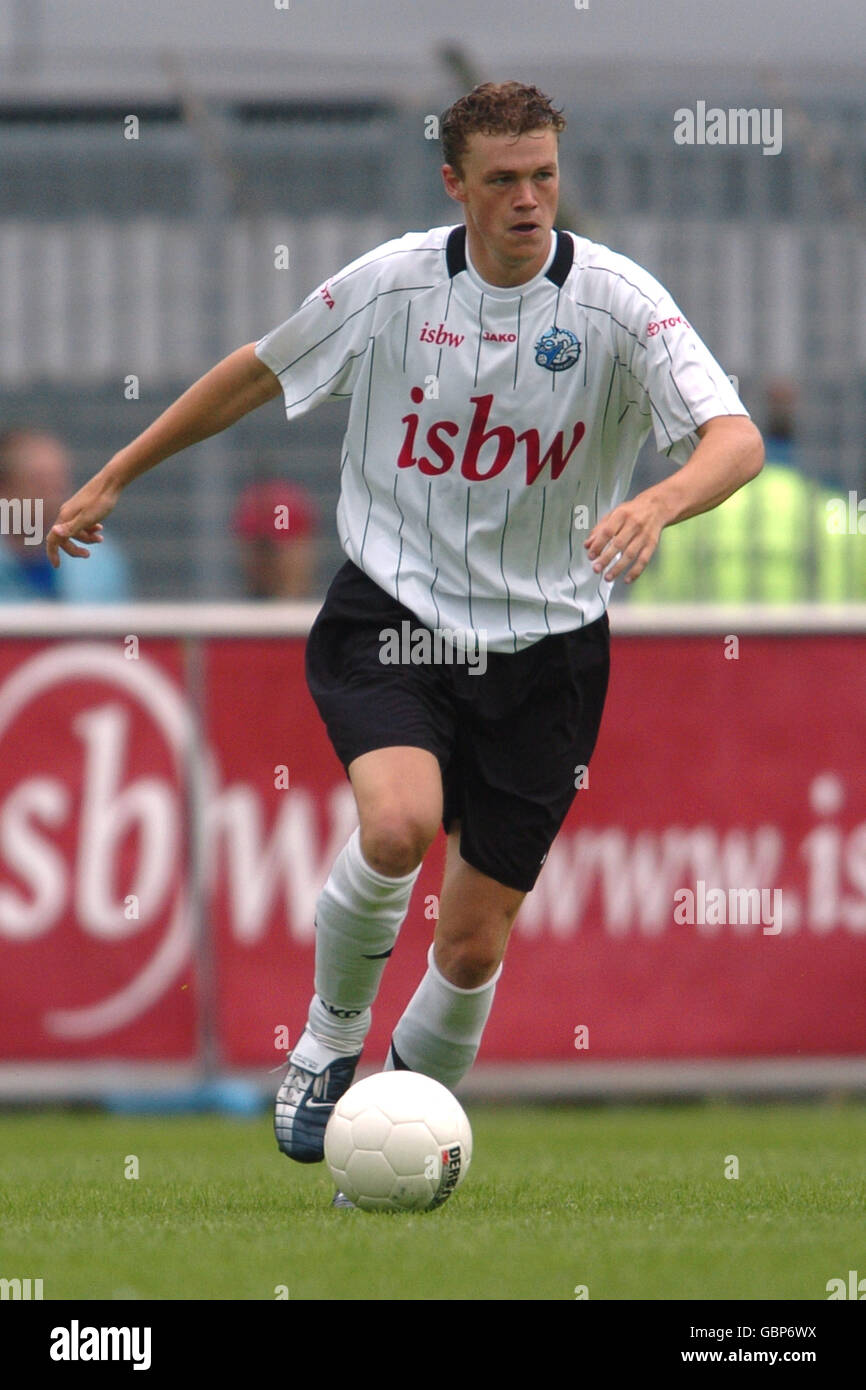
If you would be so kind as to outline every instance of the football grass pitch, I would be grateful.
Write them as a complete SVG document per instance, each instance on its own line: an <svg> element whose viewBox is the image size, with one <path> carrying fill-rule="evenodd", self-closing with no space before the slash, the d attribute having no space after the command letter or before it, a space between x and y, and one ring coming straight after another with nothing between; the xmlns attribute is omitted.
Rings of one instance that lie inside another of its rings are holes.
<svg viewBox="0 0 866 1390"><path fill-rule="evenodd" d="M71 1300L575 1300L827 1300L827 1281L866 1269L865 1104L840 1103L518 1107L467 1104L476 1146L466 1181L443 1207L429 1214L374 1214L330 1208L333 1187L325 1165L298 1166L278 1154L267 1115L243 1121L215 1116L123 1118L82 1111L7 1112L0 1116L0 1277L42 1278L44 1299Z"/></svg>

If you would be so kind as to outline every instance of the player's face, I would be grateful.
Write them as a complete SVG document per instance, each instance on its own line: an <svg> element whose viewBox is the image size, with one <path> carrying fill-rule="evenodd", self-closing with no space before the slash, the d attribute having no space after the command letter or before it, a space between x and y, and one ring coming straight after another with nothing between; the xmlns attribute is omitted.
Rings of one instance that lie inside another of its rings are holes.
<svg viewBox="0 0 866 1390"><path fill-rule="evenodd" d="M558 138L555 131L544 129L517 136L472 133L459 172L450 166L443 166L443 177L448 194L464 205L470 258L482 277L494 285L513 286L527 282L540 270L550 250L550 234L555 218L559 193Z"/></svg>

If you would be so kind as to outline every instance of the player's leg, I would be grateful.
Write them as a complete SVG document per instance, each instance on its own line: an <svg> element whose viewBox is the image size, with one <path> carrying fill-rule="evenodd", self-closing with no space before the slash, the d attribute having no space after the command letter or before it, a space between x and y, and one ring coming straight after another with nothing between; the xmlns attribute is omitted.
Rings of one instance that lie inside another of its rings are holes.
<svg viewBox="0 0 866 1390"><path fill-rule="evenodd" d="M305 1028L293 1053L275 1105L275 1132L281 1150L305 1163L322 1159L324 1127L334 1103L351 1083L370 1022L370 1007L406 911L423 854L438 829L444 807L439 757L447 758L450 735L448 710L434 692L429 670L383 662L382 632L416 619L350 562L336 576L307 641L306 660L308 685L338 757L350 778L358 807L359 828L337 858L317 903L315 990Z"/></svg>
<svg viewBox="0 0 866 1390"><path fill-rule="evenodd" d="M379 749L355 758L348 770L359 813L360 847L367 864L377 873L390 879L402 877L417 869L438 829L443 810L442 777L438 758L424 748L399 746Z"/></svg>
<svg viewBox="0 0 866 1390"><path fill-rule="evenodd" d="M467 863L460 854L460 827L458 823L448 836L446 863L440 900L440 910L434 934L434 960L440 972L456 988L470 990L484 987L499 971L514 920L526 893L501 884Z"/></svg>
<svg viewBox="0 0 866 1390"><path fill-rule="evenodd" d="M425 749L400 746L374 750L351 761L348 770L358 808L359 826L337 858L316 904L316 955L314 992L304 1032L296 1045L275 1106L275 1131L279 1147L289 1156L308 1163L321 1160L324 1126L333 1105L351 1084L371 1021L371 1011L385 966L407 912L423 856L437 832L442 815L442 783L438 759Z"/></svg>
<svg viewBox="0 0 866 1390"><path fill-rule="evenodd" d="M491 1009L510 930L526 893L504 886L467 863L460 854L460 829L457 825L448 836L447 857L434 940L429 952L427 972L394 1031L387 1066L420 1071L453 1088L474 1062Z"/></svg>
<svg viewBox="0 0 866 1390"><path fill-rule="evenodd" d="M423 1071L453 1088L474 1060L491 1007L505 945L521 901L532 888L578 788L577 771L588 765L599 731L608 678L608 631L606 617L582 630L547 638L515 655L491 654L486 674L474 682L470 674L454 682L461 709L455 752L445 771L444 822L449 835L449 851L438 923L426 975L395 1028L387 1065Z"/></svg>
<svg viewBox="0 0 866 1390"><path fill-rule="evenodd" d="M317 902L315 992L309 1027L345 1053L359 1053L370 1025L370 1008L377 994L381 977L406 915L420 864L441 822L443 793L438 759L425 750L413 747L391 747L367 753L354 760L348 769L358 809L359 826L336 861Z"/></svg>

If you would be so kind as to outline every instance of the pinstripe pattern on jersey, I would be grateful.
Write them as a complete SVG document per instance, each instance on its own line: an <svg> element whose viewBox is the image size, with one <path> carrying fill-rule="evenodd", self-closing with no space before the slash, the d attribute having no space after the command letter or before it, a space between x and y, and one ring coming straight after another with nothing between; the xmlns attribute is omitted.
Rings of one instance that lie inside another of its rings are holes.
<svg viewBox="0 0 866 1390"><path fill-rule="evenodd" d="M404 375L406 371L406 360L408 347L409 333L409 329L412 307L412 301L407 302L406 311L406 327L404 337L402 365Z"/></svg>
<svg viewBox="0 0 866 1390"><path fill-rule="evenodd" d="M517 385L517 381L520 350L521 317L523 305L523 294L518 299L517 311L516 332L516 338L514 358L514 374L512 384L512 389L516 391Z"/></svg>
<svg viewBox="0 0 866 1390"><path fill-rule="evenodd" d="M360 467L361 477L368 494L369 501L360 548L360 557L362 566L367 537L373 505L373 494L366 476L366 465L369 434L370 414L374 362L375 356L375 341L371 339L370 348L370 357L365 408L363 442Z"/></svg>
<svg viewBox="0 0 866 1390"><path fill-rule="evenodd" d="M398 534L399 549L395 577L395 596L400 603L400 574L403 555L403 528L406 520L405 515L397 499L398 476L395 472L393 494L394 505L400 516L400 523Z"/></svg>
<svg viewBox="0 0 866 1390"><path fill-rule="evenodd" d="M297 408L321 393L328 384L337 377L344 374L346 366L349 362L356 361L363 358L366 354L366 347L362 352L349 354L339 368L329 376L320 381L310 390L303 395L290 400L286 397L286 409L298 410ZM353 395L352 391L343 393L337 392L330 393L335 399L342 398L349 398Z"/></svg>
<svg viewBox="0 0 866 1390"><path fill-rule="evenodd" d="M327 282L336 292L341 323L332 327L327 300L312 295L295 317L259 344L263 360L279 367L289 414L297 415L331 395L353 396L342 462L339 533L348 556L428 626L485 630L490 650L514 651L550 633L584 625L601 615L612 586L592 570L574 527L576 499L587 499L591 527L626 495L639 448L652 428L660 450L682 463L695 445L698 425L714 415L742 413L741 405L720 368L691 329L646 333L651 319L675 317L676 307L661 285L633 262L567 232L557 232L548 269L512 292L481 284L467 256L466 229L436 228L382 248ZM581 345L580 364L555 372L536 359L534 344L553 329L572 331Z"/></svg>
<svg viewBox="0 0 866 1390"><path fill-rule="evenodd" d="M478 312L478 334L475 363L475 369L473 381L473 386L477 387L483 337L483 318L484 296L482 291L479 301Z"/></svg>
<svg viewBox="0 0 866 1390"><path fill-rule="evenodd" d="M511 592L504 564L504 552L505 540L508 524L511 490L505 492L505 512L501 532L499 558L500 562L500 572L506 596L506 621L513 640L513 650L518 650L518 635L512 624L511 609Z"/></svg>
<svg viewBox="0 0 866 1390"><path fill-rule="evenodd" d="M466 488L466 508L464 542L464 559L467 577L467 600L469 616L469 629L474 628L474 623L472 609L472 571L469 562L469 520L472 489Z"/></svg>
<svg viewBox="0 0 866 1390"><path fill-rule="evenodd" d="M544 604L543 615L546 632L549 634L551 630L548 617L548 599L540 582L539 569L547 496L547 485L542 487L541 517L539 523L535 565L535 581Z"/></svg>
<svg viewBox="0 0 866 1390"><path fill-rule="evenodd" d="M364 304L347 316L343 322L317 340L279 370L276 374L280 380L288 373L297 369L306 358L319 351L327 344L349 328L353 320L375 305L388 294L417 293L434 287L430 284L416 285L400 286L378 292ZM340 370L325 378L323 384L340 374ZM349 353L346 360L362 355ZM319 386L300 400L309 398ZM300 403L290 401L287 395L287 405Z"/></svg>
<svg viewBox="0 0 866 1390"><path fill-rule="evenodd" d="M453 277L449 280L445 308L443 314L443 322L448 322L448 315L451 304L453 285ZM440 378L442 367L442 350L440 349L437 359L436 375Z"/></svg>
<svg viewBox="0 0 866 1390"><path fill-rule="evenodd" d="M574 517L572 513L572 520L569 526L569 559L567 569L567 573L572 582L572 589L573 601L576 607L579 607L578 598L577 578L572 571L574 560L574 534L575 530ZM583 614L582 616L581 627L583 624Z"/></svg>
<svg viewBox="0 0 866 1390"><path fill-rule="evenodd" d="M435 565L433 549L434 534L430 521L430 512L432 496L432 483L428 482L425 519L429 540L429 558L431 567L435 566L429 589L430 597L435 609L436 619L434 626L441 627L439 606L435 594L435 586L439 576L439 566Z"/></svg>

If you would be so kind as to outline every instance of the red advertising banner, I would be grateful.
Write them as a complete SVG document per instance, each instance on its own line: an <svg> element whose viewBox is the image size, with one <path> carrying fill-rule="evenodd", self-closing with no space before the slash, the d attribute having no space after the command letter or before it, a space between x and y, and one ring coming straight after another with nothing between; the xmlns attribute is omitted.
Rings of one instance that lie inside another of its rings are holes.
<svg viewBox="0 0 866 1390"><path fill-rule="evenodd" d="M274 1066L302 1029L313 981L313 907L331 862L355 825L353 797L303 683L303 640L267 637L176 639L118 638L0 642L0 1059L186 1061L198 1055L204 1012L219 1064L229 1069ZM611 688L598 747L588 774L577 768L575 804L517 921L480 1058L482 1062L842 1057L866 1054L866 635L614 636ZM390 1031L421 976L437 910L442 836L422 869L406 924L386 972L364 1061L383 1060Z"/></svg>
<svg viewBox="0 0 866 1390"><path fill-rule="evenodd" d="M177 641L149 641L146 655L120 639L63 643L10 641L0 644L0 1058L157 1060L192 1056L197 1042L195 982L191 970L188 889L189 839L184 767L193 721L184 689L182 650Z"/></svg>

